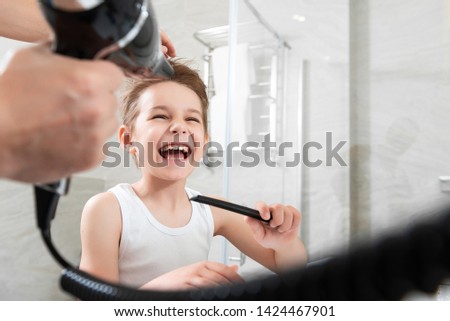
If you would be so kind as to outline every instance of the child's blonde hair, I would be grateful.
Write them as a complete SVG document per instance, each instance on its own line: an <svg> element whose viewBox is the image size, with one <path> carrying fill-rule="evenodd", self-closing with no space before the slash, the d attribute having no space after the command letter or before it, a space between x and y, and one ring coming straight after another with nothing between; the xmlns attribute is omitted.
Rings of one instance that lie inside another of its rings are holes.
<svg viewBox="0 0 450 321"><path fill-rule="evenodd" d="M170 63L174 69L174 73L172 79L166 79L158 77L143 79L136 79L130 80L128 89L123 96L122 103L122 120L124 125L128 127L132 133L134 122L139 113L138 101L144 90L156 84L171 81L187 87L196 93L201 102L202 113L202 117L205 133L206 135L208 132L208 105L209 103L205 85L197 71L189 67L188 65L177 60L171 60Z"/></svg>

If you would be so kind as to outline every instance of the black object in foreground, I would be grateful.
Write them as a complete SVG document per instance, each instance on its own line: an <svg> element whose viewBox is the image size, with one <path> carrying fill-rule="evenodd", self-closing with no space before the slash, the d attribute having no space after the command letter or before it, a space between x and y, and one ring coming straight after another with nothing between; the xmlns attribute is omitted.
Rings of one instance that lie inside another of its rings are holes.
<svg viewBox="0 0 450 321"><path fill-rule="evenodd" d="M189 200L217 207L237 213L257 219L267 223L272 219L272 215L268 220L262 218L258 210L257 210L240 205L225 201L205 196L201 195L198 195L191 198Z"/></svg>
<svg viewBox="0 0 450 321"><path fill-rule="evenodd" d="M139 290L105 282L73 268L66 268L62 274L61 285L64 290L83 300L254 300L296 300L314 301L319 300L401 300L406 294L416 291L434 293L444 279L450 276L450 207L442 210L441 215L405 230L382 238L370 245L362 246L347 253L327 260L320 264L297 268L277 275L242 283L190 291L161 291Z"/></svg>
<svg viewBox="0 0 450 321"><path fill-rule="evenodd" d="M52 256L64 268L60 282L63 290L82 300L112 300L116 301L133 300L161 300L165 301L180 300L258 300L309 301L326 300L330 301L345 300L400 300L410 292L421 291L429 294L436 292L441 282L450 277L450 204L445 208L431 210L433 217L428 216L426 221L411 226L394 234L387 235L366 246L360 246L350 251L321 262L303 267L298 267L283 273L247 282L189 291L162 291L140 290L117 284L110 283L92 276L78 269L63 258L53 244L51 237L50 229L60 195L52 193L46 201L50 206L43 207L37 204L37 222L44 242Z"/></svg>

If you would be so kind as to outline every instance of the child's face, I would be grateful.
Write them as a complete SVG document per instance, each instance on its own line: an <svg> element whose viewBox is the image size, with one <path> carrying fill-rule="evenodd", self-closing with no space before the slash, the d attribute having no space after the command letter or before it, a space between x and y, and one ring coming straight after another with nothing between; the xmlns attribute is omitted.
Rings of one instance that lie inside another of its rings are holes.
<svg viewBox="0 0 450 321"><path fill-rule="evenodd" d="M130 139L141 147L136 150L137 159L145 162L144 166L140 165L142 170L165 180L177 180L186 178L199 163L203 154L203 149L207 139L204 128L200 98L189 88L174 82L169 81L156 84L144 91L139 100L140 111L135 123L134 129Z"/></svg>

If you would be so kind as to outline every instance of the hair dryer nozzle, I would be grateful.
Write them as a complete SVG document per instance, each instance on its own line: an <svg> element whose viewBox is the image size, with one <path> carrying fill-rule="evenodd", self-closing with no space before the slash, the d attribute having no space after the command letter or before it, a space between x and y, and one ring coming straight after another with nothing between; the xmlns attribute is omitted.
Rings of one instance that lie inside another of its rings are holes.
<svg viewBox="0 0 450 321"><path fill-rule="evenodd" d="M172 78L174 71L170 63L165 59L163 59L158 67L158 69L154 71L156 75L158 75L167 78Z"/></svg>

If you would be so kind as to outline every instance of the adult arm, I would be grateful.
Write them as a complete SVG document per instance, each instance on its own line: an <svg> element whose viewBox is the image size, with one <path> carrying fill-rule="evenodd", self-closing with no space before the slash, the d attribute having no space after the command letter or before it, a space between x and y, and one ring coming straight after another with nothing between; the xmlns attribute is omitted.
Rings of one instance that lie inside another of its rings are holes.
<svg viewBox="0 0 450 321"><path fill-rule="evenodd" d="M16 40L28 42L32 42L49 40L51 36L51 30L40 10L39 5L37 0L2 0L0 3L0 37L4 37Z"/></svg>

